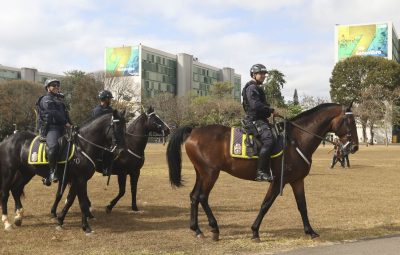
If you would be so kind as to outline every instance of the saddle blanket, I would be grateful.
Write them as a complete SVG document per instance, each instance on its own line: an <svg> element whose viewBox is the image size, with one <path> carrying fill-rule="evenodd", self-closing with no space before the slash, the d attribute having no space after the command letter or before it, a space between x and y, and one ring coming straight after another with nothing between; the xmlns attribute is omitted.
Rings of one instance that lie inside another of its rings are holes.
<svg viewBox="0 0 400 255"><path fill-rule="evenodd" d="M46 148L47 146L45 142L41 142L39 138L41 137L37 136L31 142L28 156L28 164L35 165L41 165L48 164L48 160L46 154ZM61 164L65 163L66 156L67 152L67 145L65 142L65 144L61 149L61 153L59 153L58 158L59 159L58 163ZM68 158L68 162L73 156L75 151L75 147L73 143L72 146L70 150L70 154Z"/></svg>
<svg viewBox="0 0 400 255"><path fill-rule="evenodd" d="M247 135L247 134L242 132L241 128L233 127L232 126L231 130L230 153L231 157L235 158L254 159L258 159L258 155L252 156L248 156L247 149L247 147L245 143ZM271 157L271 158L275 158L280 156L283 152L283 137L278 135L278 139L273 146ZM254 139L252 135L249 135L249 139L252 139L254 143L255 143Z"/></svg>

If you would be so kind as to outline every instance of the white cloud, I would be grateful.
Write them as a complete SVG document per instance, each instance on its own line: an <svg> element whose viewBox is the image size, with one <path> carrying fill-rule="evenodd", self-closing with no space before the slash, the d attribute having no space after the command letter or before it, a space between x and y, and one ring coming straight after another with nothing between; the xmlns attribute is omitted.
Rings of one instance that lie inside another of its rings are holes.
<svg viewBox="0 0 400 255"><path fill-rule="evenodd" d="M250 2L239 0L220 0L188 1L183 0L159 1L154 0L140 1L98 1L90 0L54 1L47 0L31 1L14 0L3 2L0 11L0 33L2 37L0 41L0 64L18 67L35 67L42 71L60 73L70 70L77 69L89 72L103 69L103 56L105 47L110 46L142 44L171 53L179 53L183 52L195 55L201 62L218 67L230 66L238 73L242 74L242 81L246 83L250 66L255 63L263 63L270 68L275 68L283 72L286 76L287 83L283 91L287 99L291 99L295 87L300 94L328 97L329 93L329 80L333 64L333 44L334 24L359 23L382 21L393 21L399 32L400 24L398 13L400 5L397 0L376 1L340 0L336 1L320 0L286 0L276 1L254 0ZM283 30L270 32L276 27Z"/></svg>

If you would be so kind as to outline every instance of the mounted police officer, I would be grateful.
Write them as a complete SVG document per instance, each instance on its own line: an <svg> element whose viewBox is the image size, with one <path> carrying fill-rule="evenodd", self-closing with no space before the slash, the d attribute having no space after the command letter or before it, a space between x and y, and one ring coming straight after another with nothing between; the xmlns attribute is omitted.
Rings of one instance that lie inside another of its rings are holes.
<svg viewBox="0 0 400 255"><path fill-rule="evenodd" d="M43 140L45 138L48 148L48 158L50 170L48 177L43 179L43 184L50 186L52 181L54 182L58 181L56 170L57 166L57 159L59 148L58 139L65 133L65 128L71 126L69 117L66 106L62 100L62 94L59 93L60 87L60 81L55 79L47 79L44 84L44 87L47 92L47 94L39 98L37 103L39 111L39 126L40 128L39 133Z"/></svg>
<svg viewBox="0 0 400 255"><path fill-rule="evenodd" d="M99 93L100 104L95 107L92 111L92 117L95 118L96 118L104 114L110 113L114 110L113 109L110 105L111 104L111 100L113 97L112 93L111 92L107 90L104 90Z"/></svg>
<svg viewBox="0 0 400 255"><path fill-rule="evenodd" d="M259 154L259 158L257 164L257 175L255 179L257 181L264 181L273 182L273 177L270 168L270 159L272 147L274 140L267 118L273 114L277 115L274 110L267 101L266 96L261 86L265 79L268 72L265 66L261 64L256 64L251 67L250 72L251 79L244 87L242 92L243 100L243 107L246 113L244 120L245 125L255 125L258 134L253 134L258 137L262 144Z"/></svg>
<svg viewBox="0 0 400 255"><path fill-rule="evenodd" d="M110 106L113 96L111 92L107 90L104 90L99 93L98 97L100 100L100 104L95 107L92 111L92 118L96 118L104 114L111 113L113 112L113 108ZM111 169L110 169L112 164L113 156L111 153L103 152L103 155L101 155L101 159L99 159L103 174L103 176L107 176L111 174Z"/></svg>

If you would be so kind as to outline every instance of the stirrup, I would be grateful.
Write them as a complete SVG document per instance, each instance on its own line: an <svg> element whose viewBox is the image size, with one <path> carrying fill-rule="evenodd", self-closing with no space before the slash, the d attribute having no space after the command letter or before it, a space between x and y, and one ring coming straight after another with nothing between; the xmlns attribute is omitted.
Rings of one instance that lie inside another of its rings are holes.
<svg viewBox="0 0 400 255"><path fill-rule="evenodd" d="M268 175L267 173L261 172L261 174L257 173L257 175L255 179L255 181L263 182L262 181L272 182L274 179L272 175Z"/></svg>
<svg viewBox="0 0 400 255"><path fill-rule="evenodd" d="M49 178L42 178L42 181L43 185L47 186L51 186L51 182Z"/></svg>

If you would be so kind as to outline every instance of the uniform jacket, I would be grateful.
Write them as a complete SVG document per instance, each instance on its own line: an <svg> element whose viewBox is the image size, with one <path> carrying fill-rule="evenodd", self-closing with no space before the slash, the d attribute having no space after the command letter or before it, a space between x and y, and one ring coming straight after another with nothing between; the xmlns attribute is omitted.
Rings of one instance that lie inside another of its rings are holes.
<svg viewBox="0 0 400 255"><path fill-rule="evenodd" d="M100 104L96 106L92 111L92 117L95 118L96 118L104 114L111 113L112 113L113 109L111 106L103 106Z"/></svg>
<svg viewBox="0 0 400 255"><path fill-rule="evenodd" d="M63 128L69 122L70 122L68 113L65 105L63 101L54 94L48 92L46 95L38 99L39 117L39 122L40 126L46 125L48 130L56 128Z"/></svg>
<svg viewBox="0 0 400 255"><path fill-rule="evenodd" d="M261 120L266 121L269 116L274 112L274 109L270 107L270 105L267 101L265 94L262 88L256 84L256 83L253 79L247 83L243 89L242 93L243 99L243 107L246 113L245 119L251 121Z"/></svg>

